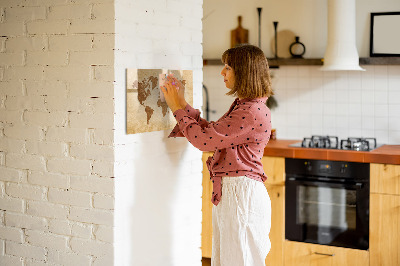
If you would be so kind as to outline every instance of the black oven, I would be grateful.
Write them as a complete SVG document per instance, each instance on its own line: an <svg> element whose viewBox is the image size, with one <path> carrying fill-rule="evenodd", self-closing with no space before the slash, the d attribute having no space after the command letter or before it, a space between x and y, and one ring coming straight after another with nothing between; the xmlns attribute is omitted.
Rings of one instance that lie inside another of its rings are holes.
<svg viewBox="0 0 400 266"><path fill-rule="evenodd" d="M285 162L286 176L285 221L285 236L288 240L343 247L367 250L369 245L369 164L365 163L298 159L287 158Z"/></svg>

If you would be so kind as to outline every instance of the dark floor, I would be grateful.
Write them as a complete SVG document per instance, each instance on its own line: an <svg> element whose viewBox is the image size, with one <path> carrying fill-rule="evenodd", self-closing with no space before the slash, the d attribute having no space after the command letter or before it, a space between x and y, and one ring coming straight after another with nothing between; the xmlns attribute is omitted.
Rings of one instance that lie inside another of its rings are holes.
<svg viewBox="0 0 400 266"><path fill-rule="evenodd" d="M202 261L202 266L211 266L211 259L209 258L204 258L203 256Z"/></svg>

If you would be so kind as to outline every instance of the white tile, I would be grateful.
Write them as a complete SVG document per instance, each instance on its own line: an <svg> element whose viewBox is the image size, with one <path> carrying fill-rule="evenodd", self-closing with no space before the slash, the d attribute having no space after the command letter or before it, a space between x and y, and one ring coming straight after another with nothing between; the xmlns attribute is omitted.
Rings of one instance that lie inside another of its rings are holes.
<svg viewBox="0 0 400 266"><path fill-rule="evenodd" d="M310 118L311 118L311 123L313 130L314 128L318 129L316 128L322 129L323 125L323 115L320 113L313 113Z"/></svg>
<svg viewBox="0 0 400 266"><path fill-rule="evenodd" d="M312 115L320 114L318 115L322 116L323 112L323 108L324 104L322 102L318 101L313 101L311 104L311 109Z"/></svg>
<svg viewBox="0 0 400 266"><path fill-rule="evenodd" d="M349 91L347 90L337 90L336 93L336 103L346 103L346 104L350 102L349 95Z"/></svg>
<svg viewBox="0 0 400 266"><path fill-rule="evenodd" d="M294 89L299 87L298 84L298 78L296 77L287 77L286 80L286 87L289 89Z"/></svg>
<svg viewBox="0 0 400 266"><path fill-rule="evenodd" d="M347 72L349 80L351 79L356 80L362 81L361 80L361 74L364 72L360 71L349 71Z"/></svg>
<svg viewBox="0 0 400 266"><path fill-rule="evenodd" d="M374 91L372 90L362 90L361 96L362 98L362 102L363 104L367 104L374 103Z"/></svg>
<svg viewBox="0 0 400 266"><path fill-rule="evenodd" d="M320 71L323 73L323 77L326 78L335 78L335 71Z"/></svg>
<svg viewBox="0 0 400 266"><path fill-rule="evenodd" d="M362 78L364 76L373 76L374 74L375 65L365 65L362 67L366 70L364 71L355 71L361 73Z"/></svg>
<svg viewBox="0 0 400 266"><path fill-rule="evenodd" d="M313 77L323 77L323 71L320 70L321 67L319 66L313 66L311 67L310 68L310 76Z"/></svg>
<svg viewBox="0 0 400 266"><path fill-rule="evenodd" d="M336 122L336 116L334 115L324 115L323 123L323 127L325 130L333 128L335 128ZM328 130L329 134L332 134L329 132Z"/></svg>
<svg viewBox="0 0 400 266"><path fill-rule="evenodd" d="M376 130L384 130L388 131L389 127L389 118L387 117L375 117L375 121L374 125Z"/></svg>
<svg viewBox="0 0 400 266"><path fill-rule="evenodd" d="M375 78L374 83L374 87L375 91L387 91L388 87L388 79L386 78Z"/></svg>
<svg viewBox="0 0 400 266"><path fill-rule="evenodd" d="M324 116L329 115L335 115L336 113L336 107L335 103L325 103L323 107L323 112Z"/></svg>
<svg viewBox="0 0 400 266"><path fill-rule="evenodd" d="M348 116L347 116L339 115L341 116L336 116L336 127L339 129L345 129L347 130L349 126L349 121Z"/></svg>
<svg viewBox="0 0 400 266"><path fill-rule="evenodd" d="M349 104L341 103L336 103L336 115L341 116L347 116L349 113Z"/></svg>
<svg viewBox="0 0 400 266"><path fill-rule="evenodd" d="M388 107L388 116L391 117L400 117L400 104L389 104Z"/></svg>
<svg viewBox="0 0 400 266"><path fill-rule="evenodd" d="M358 137L362 135L362 129L360 128L349 128L349 132L348 137Z"/></svg>
<svg viewBox="0 0 400 266"><path fill-rule="evenodd" d="M298 77L306 78L309 79L311 75L311 71L312 71L310 67L306 66L302 67L299 67L298 70L297 75L298 73Z"/></svg>
<svg viewBox="0 0 400 266"><path fill-rule="evenodd" d="M347 139L349 136L349 129L347 128L338 128L336 131L336 135L339 139L339 141L338 145L340 146L340 140L343 139Z"/></svg>
<svg viewBox="0 0 400 266"><path fill-rule="evenodd" d="M376 129L374 133L375 137L376 137L377 143L378 145L383 144L387 144L388 142L389 137L388 130L378 130Z"/></svg>
<svg viewBox="0 0 400 266"><path fill-rule="evenodd" d="M389 135L388 144L390 144L399 145L400 143L400 131L389 131Z"/></svg>
<svg viewBox="0 0 400 266"><path fill-rule="evenodd" d="M325 133L322 127L312 127L311 132L310 136L311 135L324 135Z"/></svg>
<svg viewBox="0 0 400 266"><path fill-rule="evenodd" d="M350 77L349 75L348 84L348 89L351 90L361 90L362 86L361 87L362 82L361 81L361 77L359 76L355 76L351 75Z"/></svg>
<svg viewBox="0 0 400 266"><path fill-rule="evenodd" d="M272 81L272 87L275 93L278 91L286 88L286 79L281 77L276 77L278 78L273 78Z"/></svg>
<svg viewBox="0 0 400 266"><path fill-rule="evenodd" d="M352 103L350 104L349 105L349 115L352 116L356 116L360 117L362 113L362 105L359 103Z"/></svg>
<svg viewBox="0 0 400 266"><path fill-rule="evenodd" d="M388 103L391 104L400 104L400 87L398 91L389 91L388 94Z"/></svg>
<svg viewBox="0 0 400 266"><path fill-rule="evenodd" d="M361 86L362 90L373 90L374 88L374 80L373 76L363 76L361 81Z"/></svg>
<svg viewBox="0 0 400 266"><path fill-rule="evenodd" d="M349 86L349 79L347 73L348 72L345 72L341 74L336 78L336 83L335 85L338 90L347 90Z"/></svg>
<svg viewBox="0 0 400 266"><path fill-rule="evenodd" d="M375 117L387 117L389 113L389 106L386 104L375 104L374 108L375 110ZM400 108L400 105L399 106Z"/></svg>
<svg viewBox="0 0 400 266"><path fill-rule="evenodd" d="M361 111L362 113L361 115L364 117L370 117L370 118L374 117L375 114L374 109L374 105L370 104L364 104L360 107L362 107Z"/></svg>
<svg viewBox="0 0 400 266"><path fill-rule="evenodd" d="M400 131L400 117L389 117L389 130L394 131Z"/></svg>
<svg viewBox="0 0 400 266"><path fill-rule="evenodd" d="M375 122L373 118L374 117L368 116L363 116L362 119L362 129L365 130L363 129L373 130L375 127Z"/></svg>
<svg viewBox="0 0 400 266"><path fill-rule="evenodd" d="M368 129L370 128L365 129L363 128L361 133L362 133L360 137L368 138L372 138L376 136L374 135L375 133L373 129Z"/></svg>
<svg viewBox="0 0 400 266"><path fill-rule="evenodd" d="M389 76L388 79L388 89L393 91L397 91L400 90L400 76Z"/></svg>
<svg viewBox="0 0 400 266"><path fill-rule="evenodd" d="M391 65L389 66L388 67L388 76L400 76L400 65Z"/></svg>
<svg viewBox="0 0 400 266"><path fill-rule="evenodd" d="M350 116L348 117L349 125L349 129L361 129L362 127L362 121L360 116Z"/></svg>
<svg viewBox="0 0 400 266"><path fill-rule="evenodd" d="M312 112L312 108L311 104L307 103L301 103L299 104L298 113L302 115L309 116Z"/></svg>
<svg viewBox="0 0 400 266"><path fill-rule="evenodd" d="M374 75L375 79L378 78L387 78L388 72L388 66L386 65L375 65L374 68Z"/></svg>
<svg viewBox="0 0 400 266"><path fill-rule="evenodd" d="M321 77L312 77L310 80L310 87L314 89L321 88L323 87L324 83L324 79Z"/></svg>
<svg viewBox="0 0 400 266"><path fill-rule="evenodd" d="M285 76L288 77L297 77L298 75L298 67L296 66L287 66L285 67L286 71Z"/></svg>
<svg viewBox="0 0 400 266"><path fill-rule="evenodd" d="M374 96L374 100L375 104L387 104L388 102L388 92L386 91L375 91Z"/></svg>
<svg viewBox="0 0 400 266"><path fill-rule="evenodd" d="M306 77L301 77L301 76L299 77L297 83L298 81L298 88L308 88L306 89L310 88L310 83L311 85L310 78Z"/></svg>
<svg viewBox="0 0 400 266"><path fill-rule="evenodd" d="M326 86L328 87L324 87L323 96L323 101L326 103L332 103L336 101L336 93L335 89L330 86Z"/></svg>
<svg viewBox="0 0 400 266"><path fill-rule="evenodd" d="M362 91L360 90L349 90L348 95L348 99L350 103L361 103L362 101Z"/></svg>
<svg viewBox="0 0 400 266"><path fill-rule="evenodd" d="M319 88L317 90L317 88L312 91L312 93L311 98L312 102L321 102L323 98L323 89Z"/></svg>

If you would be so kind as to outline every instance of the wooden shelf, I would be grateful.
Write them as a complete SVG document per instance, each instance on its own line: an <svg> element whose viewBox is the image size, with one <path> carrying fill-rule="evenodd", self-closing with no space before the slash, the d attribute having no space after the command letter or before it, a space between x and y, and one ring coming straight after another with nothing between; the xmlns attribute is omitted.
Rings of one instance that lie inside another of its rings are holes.
<svg viewBox="0 0 400 266"><path fill-rule="evenodd" d="M269 58L268 60L270 68L276 68L280 66L307 65L323 65L323 58L279 58L277 59L273 58ZM400 57L369 57L365 58L359 58L360 65L400 65ZM221 59L203 59L203 66L210 65L222 65Z"/></svg>
<svg viewBox="0 0 400 266"><path fill-rule="evenodd" d="M322 59L320 58L277 58L279 59L272 58L268 58L268 62L270 67L278 67L281 65L322 65ZM209 65L222 65L222 63L220 59L205 59L204 58L203 63L204 66Z"/></svg>
<svg viewBox="0 0 400 266"><path fill-rule="evenodd" d="M360 58L360 65L400 65L400 57L368 57L366 58Z"/></svg>

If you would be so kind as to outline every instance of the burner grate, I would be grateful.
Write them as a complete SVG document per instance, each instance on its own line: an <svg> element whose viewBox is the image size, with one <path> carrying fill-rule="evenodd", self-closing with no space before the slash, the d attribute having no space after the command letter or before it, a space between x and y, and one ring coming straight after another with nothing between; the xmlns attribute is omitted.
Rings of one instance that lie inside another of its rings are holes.
<svg viewBox="0 0 400 266"><path fill-rule="evenodd" d="M338 137L334 136L322 136L314 135L310 138L304 138L301 145L302 147L313 148L323 148L338 149Z"/></svg>
<svg viewBox="0 0 400 266"><path fill-rule="evenodd" d="M377 146L376 138L347 138L349 139L345 139L341 140L341 149L348 150L364 151L368 151L372 149L375 149Z"/></svg>

